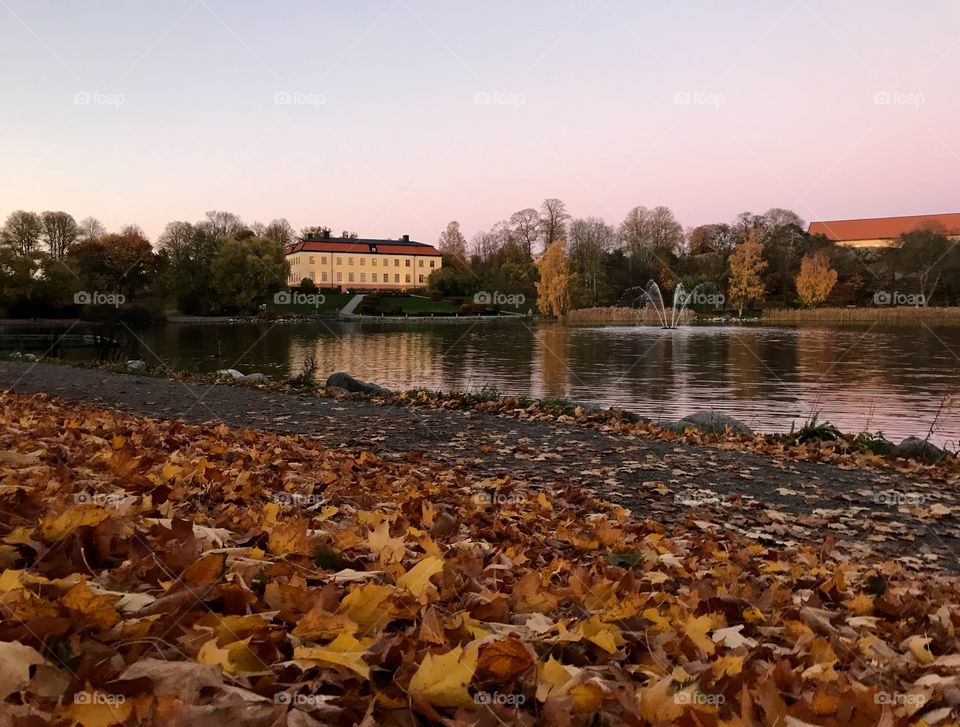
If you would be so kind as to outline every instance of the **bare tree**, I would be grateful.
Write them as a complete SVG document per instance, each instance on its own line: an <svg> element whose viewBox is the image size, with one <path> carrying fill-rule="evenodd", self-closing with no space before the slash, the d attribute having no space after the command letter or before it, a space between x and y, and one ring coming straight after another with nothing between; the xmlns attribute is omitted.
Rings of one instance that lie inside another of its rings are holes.
<svg viewBox="0 0 960 727"><path fill-rule="evenodd" d="M518 243L527 258L532 258L533 249L541 234L541 222L538 211L532 208L526 208L511 215L509 222Z"/></svg>
<svg viewBox="0 0 960 727"><path fill-rule="evenodd" d="M79 235L79 228L74 218L66 212L60 211L46 211L41 214L42 229L42 239L49 249L50 255L56 259L62 259L70 247L77 239Z"/></svg>
<svg viewBox="0 0 960 727"><path fill-rule="evenodd" d="M541 234L544 241L545 248L557 241L566 237L566 225L570 218L565 205L560 199L548 198L543 201L540 210L540 222Z"/></svg>
<svg viewBox="0 0 960 727"><path fill-rule="evenodd" d="M664 206L658 206L650 211L649 227L650 231L650 243L653 248L664 253L673 253L677 252L683 240L683 228L670 209Z"/></svg>
<svg viewBox="0 0 960 727"><path fill-rule="evenodd" d="M599 302L599 285L603 272L604 255L613 248L615 238L614 229L601 219L596 217L582 219L576 219L570 224L569 233L570 242L569 253L574 271L583 283L590 296L590 302L595 305Z"/></svg>
<svg viewBox="0 0 960 727"><path fill-rule="evenodd" d="M205 223L214 234L219 237L231 237L246 229L244 224L239 216L231 212L214 210L206 212L206 218Z"/></svg>
<svg viewBox="0 0 960 727"><path fill-rule="evenodd" d="M783 228L789 225L793 225L802 230L805 226L805 222L801 217L791 210L780 208L770 208L763 215L768 228L775 229Z"/></svg>
<svg viewBox="0 0 960 727"><path fill-rule="evenodd" d="M78 241L85 241L98 239L108 233L107 230L99 220L91 216L89 216L80 221L78 228Z"/></svg>
<svg viewBox="0 0 960 727"><path fill-rule="evenodd" d="M438 241L438 249L443 256L457 262L465 262L467 255L466 244L466 240L460 229L459 221L451 221L440 235Z"/></svg>
<svg viewBox="0 0 960 727"><path fill-rule="evenodd" d="M18 210L9 215L3 227L0 231L0 243L9 248L19 255L24 257L35 251L39 245L43 229L41 218L36 213Z"/></svg>
<svg viewBox="0 0 960 727"><path fill-rule="evenodd" d="M633 259L638 259L646 261L650 248L650 221L651 213L646 207L638 206L630 210L618 229L620 241L626 249L628 256Z"/></svg>
<svg viewBox="0 0 960 727"><path fill-rule="evenodd" d="M294 229L287 219L283 218L279 218L271 221L266 227L263 236L268 238L281 245L285 246L293 242L295 235Z"/></svg>

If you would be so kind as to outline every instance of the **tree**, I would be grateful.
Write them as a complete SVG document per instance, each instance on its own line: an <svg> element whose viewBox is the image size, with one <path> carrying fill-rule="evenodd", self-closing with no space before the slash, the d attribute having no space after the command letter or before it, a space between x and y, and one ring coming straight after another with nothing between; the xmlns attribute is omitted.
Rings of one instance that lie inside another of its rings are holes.
<svg viewBox="0 0 960 727"><path fill-rule="evenodd" d="M206 224L194 225L188 222L176 221L168 224L158 240L160 251L167 255L168 263L161 280L162 286L166 294L175 298L178 308L181 312L195 315L215 313L219 307L213 287L212 265L221 243Z"/></svg>
<svg viewBox="0 0 960 727"><path fill-rule="evenodd" d="M101 237L107 233L106 229L100 221L93 217L88 217L82 219L78 225L78 236L77 241L84 241L94 239Z"/></svg>
<svg viewBox="0 0 960 727"><path fill-rule="evenodd" d="M562 240L558 240L549 246L540 261L539 266L540 280L535 284L538 296L538 306L541 312L559 317L564 315L571 309L571 290L573 279L566 253L566 243Z"/></svg>
<svg viewBox="0 0 960 727"><path fill-rule="evenodd" d="M9 215L3 227L0 231L0 244L11 249L18 255L27 256L37 249L43 232L43 225L40 217L36 213L18 210Z"/></svg>
<svg viewBox="0 0 960 727"><path fill-rule="evenodd" d="M721 223L716 224L707 224L696 227L688 234L689 255L700 255L712 253L730 253L732 246L732 237L730 225Z"/></svg>
<svg viewBox="0 0 960 727"><path fill-rule="evenodd" d="M515 238L527 258L532 259L534 247L540 236L541 221L537 209L527 208L516 212L509 218L509 224L512 229Z"/></svg>
<svg viewBox="0 0 960 727"><path fill-rule="evenodd" d="M79 228L74 218L66 212L58 211L46 211L41 214L42 232L42 240L47 245L50 255L56 260L62 259L71 245L76 241L79 235Z"/></svg>
<svg viewBox="0 0 960 727"><path fill-rule="evenodd" d="M806 226L804 220L797 214L791 210L780 208L769 208L763 215L766 226L771 229L783 228L791 225L802 229Z"/></svg>
<svg viewBox="0 0 960 727"><path fill-rule="evenodd" d="M557 241L565 238L566 224L570 217L563 202L559 199L551 198L543 200L540 210L540 229L545 248Z"/></svg>
<svg viewBox="0 0 960 727"><path fill-rule="evenodd" d="M203 224L209 225L211 232L218 237L231 237L236 235L245 229L245 225L239 216L230 212L213 210L206 212L206 220Z"/></svg>
<svg viewBox="0 0 960 727"><path fill-rule="evenodd" d="M891 267L901 273L916 278L924 306L928 305L933 297L944 275L949 269L958 264L957 242L946 236L944 228L933 227L926 229L919 229L901 235L889 252Z"/></svg>
<svg viewBox="0 0 960 727"><path fill-rule="evenodd" d="M282 246L271 240L264 238L250 237L243 240L224 239L212 264L213 284L222 306L234 310L249 310L253 303L285 288L289 274L289 266Z"/></svg>
<svg viewBox="0 0 960 727"><path fill-rule="evenodd" d="M262 236L267 238L282 246L290 245L294 240L295 232L289 221L283 218L273 220L268 224L263 232Z"/></svg>
<svg viewBox="0 0 960 727"><path fill-rule="evenodd" d="M739 244L729 259L730 268L728 286L728 297L731 302L738 307L738 313L741 317L744 306L749 302L762 299L765 292L765 288L761 275L768 265L762 258L762 247L757 230L753 229L748 235L747 240Z"/></svg>
<svg viewBox="0 0 960 727"><path fill-rule="evenodd" d="M798 296L802 304L806 307L814 307L825 301L836 284L838 277L837 271L830 266L826 252L821 250L806 255L802 258L799 273L796 278L796 287Z"/></svg>
<svg viewBox="0 0 960 727"><path fill-rule="evenodd" d="M158 260L149 241L136 226L131 225L124 228L120 234L110 234L76 243L69 249L66 259L71 269L75 271L89 291L115 291L123 293L129 302L156 276Z"/></svg>
<svg viewBox="0 0 960 727"><path fill-rule="evenodd" d="M683 226L678 222L670 209L664 206L659 206L650 211L648 223L649 233L649 245L661 255L676 253L683 240Z"/></svg>
<svg viewBox="0 0 960 727"><path fill-rule="evenodd" d="M457 264L464 264L467 256L466 245L466 241L460 229L459 221L451 221L440 235L438 241L438 250L445 259Z"/></svg>
<svg viewBox="0 0 960 727"><path fill-rule="evenodd" d="M614 231L606 222L596 217L577 219L570 224L570 261L572 270L583 286L583 292L590 304L597 305L600 301L600 292L603 287L604 257L613 247Z"/></svg>

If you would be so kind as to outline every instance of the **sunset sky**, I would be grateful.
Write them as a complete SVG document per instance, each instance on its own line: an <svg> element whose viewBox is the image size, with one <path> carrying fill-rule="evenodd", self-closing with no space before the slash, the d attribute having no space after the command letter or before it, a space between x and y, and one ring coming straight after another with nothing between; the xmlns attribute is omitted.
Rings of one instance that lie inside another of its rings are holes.
<svg viewBox="0 0 960 727"><path fill-rule="evenodd" d="M432 243L449 220L459 220L467 236L547 197L561 197L575 216L599 215L616 224L633 205L668 205L688 227L776 206L792 208L806 220L957 211L960 158L960 4L954 0L915 2L652 2L597 0L460 3L420 0L246 2L237 0L97 1L0 0L0 220L15 209L64 209L79 219L92 214L112 229L138 222L154 240L169 220L197 220L209 209L230 209L249 221L286 216L296 228L319 223L376 238L402 235Z"/></svg>

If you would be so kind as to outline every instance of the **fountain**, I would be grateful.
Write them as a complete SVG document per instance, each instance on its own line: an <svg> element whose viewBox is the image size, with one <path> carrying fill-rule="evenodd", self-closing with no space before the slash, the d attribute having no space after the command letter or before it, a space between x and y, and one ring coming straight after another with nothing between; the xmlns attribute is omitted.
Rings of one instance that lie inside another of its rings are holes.
<svg viewBox="0 0 960 727"><path fill-rule="evenodd" d="M674 290L673 300L669 313L669 317L659 286L655 281L651 280L647 285L641 297L652 305L661 323L662 329L675 329L682 315L688 304L702 284L697 285L687 294L682 282L678 282Z"/></svg>

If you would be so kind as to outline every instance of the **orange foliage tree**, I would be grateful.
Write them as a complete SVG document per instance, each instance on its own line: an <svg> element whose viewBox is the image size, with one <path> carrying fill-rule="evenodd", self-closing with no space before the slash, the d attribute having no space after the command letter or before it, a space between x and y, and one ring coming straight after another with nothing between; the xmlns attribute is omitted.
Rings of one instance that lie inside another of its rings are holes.
<svg viewBox="0 0 960 727"><path fill-rule="evenodd" d="M539 264L540 279L536 284L538 299L538 306L541 312L558 316L564 315L571 308L571 295L570 290L573 279L566 254L566 243L562 239L548 247Z"/></svg>
<svg viewBox="0 0 960 727"><path fill-rule="evenodd" d="M813 307L825 301L838 280L838 274L836 270L830 267L826 253L821 250L804 256L801 261L800 270L796 278L797 293L801 303L806 307Z"/></svg>

